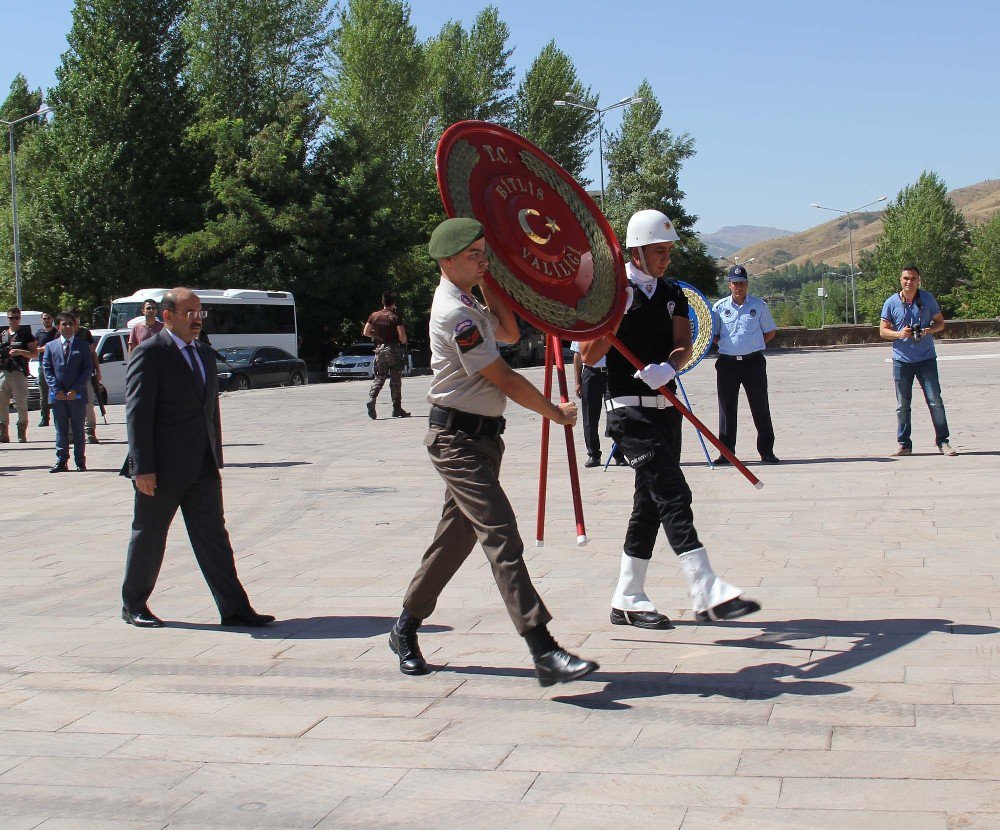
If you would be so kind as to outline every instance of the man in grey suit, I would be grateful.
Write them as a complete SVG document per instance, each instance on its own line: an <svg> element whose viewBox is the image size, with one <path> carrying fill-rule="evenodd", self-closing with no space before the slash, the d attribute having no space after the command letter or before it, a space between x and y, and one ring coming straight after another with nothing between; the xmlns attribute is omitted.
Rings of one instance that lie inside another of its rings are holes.
<svg viewBox="0 0 1000 830"><path fill-rule="evenodd" d="M91 348L87 343L76 336L76 318L71 312L62 312L58 319L60 336L47 343L42 357L41 374L45 377L55 425L56 439L56 464L50 469L50 473L68 472L70 426L73 434L74 459L78 471L86 471L84 422L89 383L93 369Z"/></svg>
<svg viewBox="0 0 1000 830"><path fill-rule="evenodd" d="M123 620L136 627L162 627L164 623L150 611L147 604L162 565L168 529L179 506L182 513L195 556L218 607L222 625L260 627L273 622L275 617L254 612L236 571L234 553L225 527L220 470L223 464L216 364L213 351L197 342L205 313L197 296L187 288L175 288L163 295L161 307L165 329L132 350L126 374L126 417L129 453L121 474L133 478L135 490L134 516L123 587Z"/></svg>

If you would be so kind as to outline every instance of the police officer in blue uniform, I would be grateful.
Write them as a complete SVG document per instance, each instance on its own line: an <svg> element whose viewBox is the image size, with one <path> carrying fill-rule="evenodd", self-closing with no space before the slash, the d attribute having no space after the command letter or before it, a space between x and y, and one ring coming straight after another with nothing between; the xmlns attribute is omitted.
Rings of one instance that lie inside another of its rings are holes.
<svg viewBox="0 0 1000 830"><path fill-rule="evenodd" d="M728 282L731 296L717 301L713 307L718 333L714 339L720 351L716 363L719 412L719 440L735 453L737 434L737 413L740 385L744 387L757 434L757 449L763 463L776 464L781 461L774 454L775 436L768 402L765 345L776 336L777 329L766 303L759 298L748 295L748 279L746 269L739 264L728 270ZM715 464L729 464L728 458L721 456L715 460Z"/></svg>

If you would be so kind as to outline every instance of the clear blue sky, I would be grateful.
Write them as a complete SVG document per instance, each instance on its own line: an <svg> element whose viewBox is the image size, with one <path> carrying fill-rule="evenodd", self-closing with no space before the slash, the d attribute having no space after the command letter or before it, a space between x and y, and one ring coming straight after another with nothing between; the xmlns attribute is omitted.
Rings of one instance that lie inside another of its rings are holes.
<svg viewBox="0 0 1000 830"><path fill-rule="evenodd" d="M831 2L655 2L632 0L504 0L496 3L510 28L516 68L520 76L550 38L574 60L581 77L608 104L633 92L644 77L650 81L664 109L664 126L695 136L697 155L685 165L681 181L690 211L700 216L699 229L708 233L724 225L751 224L801 230L833 216L809 207L811 201L849 210L885 193L891 198L925 169L938 171L951 189L1000 176L1000 109L997 105L1000 71L995 55L1000 22L1000 5L979 0ZM4 48L0 53L0 82L5 87L17 72L24 72L32 86L51 87L69 27L71 0L5 1ZM412 19L422 39L433 35L449 16L469 23L486 2L466 4L412 0ZM598 181L596 147L587 176Z"/></svg>

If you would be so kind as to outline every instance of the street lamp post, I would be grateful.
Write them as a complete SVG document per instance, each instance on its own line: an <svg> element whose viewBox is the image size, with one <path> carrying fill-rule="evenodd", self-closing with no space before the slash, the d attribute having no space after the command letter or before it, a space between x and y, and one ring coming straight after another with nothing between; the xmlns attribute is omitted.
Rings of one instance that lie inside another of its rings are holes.
<svg viewBox="0 0 1000 830"><path fill-rule="evenodd" d="M849 281L853 284L854 273L852 270L852 274L841 274L834 272L828 272L825 276L840 278L844 280L845 286L845 324L849 324L849 315L850 309L848 303L849 289L848 287ZM856 321L856 307L855 309L855 323ZM857 276L861 276L860 272L858 272Z"/></svg>
<svg viewBox="0 0 1000 830"><path fill-rule="evenodd" d="M573 93L567 92L564 97L566 100L554 100L553 105L557 107L574 107L585 110L597 115L598 121L599 155L601 196L601 208L603 213L605 194L603 152L603 114L609 111L644 101L643 97L633 96L624 98L613 104L603 108L595 107L585 104Z"/></svg>
<svg viewBox="0 0 1000 830"><path fill-rule="evenodd" d="M814 203L809 206L838 213L846 216L848 220L851 274L851 291L853 310L854 323L857 324L856 290L855 275L856 277L855 267L852 228L852 215L857 212L862 210L875 204L886 200L887 196L883 195L872 201L857 208L849 210L845 210L824 206Z"/></svg>
<svg viewBox="0 0 1000 830"><path fill-rule="evenodd" d="M52 111L50 107L40 106L38 111L11 121L0 118L0 122L8 127L9 137L10 170L12 211L13 238L15 273L16 306L22 307L22 279L19 240L19 221L17 203L15 153L15 140L14 127L19 124L30 119L42 116Z"/></svg>

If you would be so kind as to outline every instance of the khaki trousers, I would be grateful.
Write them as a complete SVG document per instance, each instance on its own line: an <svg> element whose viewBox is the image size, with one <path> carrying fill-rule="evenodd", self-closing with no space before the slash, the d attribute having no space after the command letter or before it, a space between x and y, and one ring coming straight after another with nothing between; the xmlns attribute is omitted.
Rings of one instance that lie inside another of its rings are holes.
<svg viewBox="0 0 1000 830"><path fill-rule="evenodd" d="M4 427L9 427L9 406L13 398L17 414L17 424L26 426L28 422L28 390L27 377L22 372L14 370L0 372L0 423Z"/></svg>
<svg viewBox="0 0 1000 830"><path fill-rule="evenodd" d="M425 619L433 613L440 594L479 541L491 565L494 577L509 614L519 634L548 623L552 618L531 581L523 556L524 548L513 510L499 482L499 472L504 447L501 439L472 436L462 432L448 432L437 426L431 426L425 440L433 464L445 482L446 494L442 514L433 540L425 553L403 601L403 608L416 618Z"/></svg>

